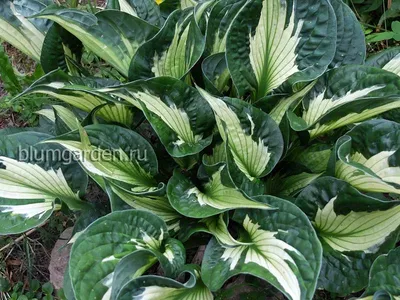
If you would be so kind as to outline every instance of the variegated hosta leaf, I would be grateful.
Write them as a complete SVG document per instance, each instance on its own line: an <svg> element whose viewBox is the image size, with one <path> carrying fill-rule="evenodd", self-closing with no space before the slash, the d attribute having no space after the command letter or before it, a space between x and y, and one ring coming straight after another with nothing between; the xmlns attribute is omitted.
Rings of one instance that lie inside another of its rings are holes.
<svg viewBox="0 0 400 300"><path fill-rule="evenodd" d="M330 246L337 251L341 252L356 251L363 251L367 252L373 247L380 246L392 232L396 230L400 225L400 205L387 210L367 212L356 212L352 211L347 214L340 215L335 212L334 207L337 198L332 198L323 209L319 209L315 218L315 226L321 238Z"/></svg>
<svg viewBox="0 0 400 300"><path fill-rule="evenodd" d="M366 64L368 66L380 68L393 73L399 76L400 76L400 47L394 47L387 49L377 54L371 56L367 59Z"/></svg>
<svg viewBox="0 0 400 300"><path fill-rule="evenodd" d="M116 194L121 199L130 206L136 209L148 211L154 213L165 221L167 225L169 230L175 231L179 230L180 224L180 220L182 217L170 204L166 196L153 195L155 193L146 193L142 194L136 193L131 192L120 186L111 183L112 192Z"/></svg>
<svg viewBox="0 0 400 300"><path fill-rule="evenodd" d="M27 199L12 199L0 198L0 221L2 225L0 229L0 235L20 234L29 230L29 229L37 227L44 223L52 214L55 209L60 208L53 200L35 199L31 200Z"/></svg>
<svg viewBox="0 0 400 300"><path fill-rule="evenodd" d="M57 134L61 134L67 132L74 131L79 129L79 125L78 127L79 122L77 118L74 113L70 110L62 106L58 105L53 105L54 114L55 118L56 130ZM58 132L57 130L60 126L60 122L65 132Z"/></svg>
<svg viewBox="0 0 400 300"><path fill-rule="evenodd" d="M158 4L155 0L107 0L107 9L117 9L126 13L130 14L143 20L155 26L160 27L164 23L164 19L161 13L160 8Z"/></svg>
<svg viewBox="0 0 400 300"><path fill-rule="evenodd" d="M208 155L205 154L203 157L202 162L204 165L211 166L216 165L220 163L226 163L227 160L226 155L226 147L225 142L221 142L213 147L212 154Z"/></svg>
<svg viewBox="0 0 400 300"><path fill-rule="evenodd" d="M345 66L331 71L321 78L318 81L309 94L304 98L303 103L304 110L301 118L289 112L289 118L293 129L297 131L309 130L310 136L313 138L338 128L368 119L387 111L395 108L400 107L399 96L400 80L398 76L389 72L366 66Z"/></svg>
<svg viewBox="0 0 400 300"><path fill-rule="evenodd" d="M185 254L181 243L173 241L172 249L169 245L170 241L167 228L164 222L157 216L148 212L137 210L126 210L128 211L114 212L99 219L89 226L78 238L73 245L69 265L69 272L76 298L92 300L97 299L109 299L112 292L113 279L115 270L118 264L125 257L135 251L143 249L151 252L160 259L164 261L167 266L168 276L173 276L175 272L183 266L185 259ZM143 272L147 269L139 271L138 275Z"/></svg>
<svg viewBox="0 0 400 300"><path fill-rule="evenodd" d="M240 210L236 211L233 219L242 225L246 233L239 241L248 243L248 245L240 245L232 247L225 247L221 245L214 239L208 245L205 254L202 267L202 277L206 285L213 291L217 290L231 277L241 273L251 274L267 281L283 292L290 299L311 299L314 294L321 264L321 258L322 250L316 234L306 216L294 205L284 200L268 196L256 197L257 201L263 202L271 206L280 208L276 211L256 210Z"/></svg>
<svg viewBox="0 0 400 300"><path fill-rule="evenodd" d="M183 11L178 10L171 14L167 20L164 26L155 37L141 46L138 50L132 61L129 71L129 79L132 81L139 79L145 79L155 77L168 76L180 79L186 75L200 58L203 52L205 43L205 39L198 26L193 14L193 9L188 9Z"/></svg>
<svg viewBox="0 0 400 300"><path fill-rule="evenodd" d="M46 109L42 109L35 112L37 114L41 116L45 117L50 121L53 123L55 123L55 114L54 109L48 108Z"/></svg>
<svg viewBox="0 0 400 300"><path fill-rule="evenodd" d="M9 43L30 57L38 61L40 60L41 51L46 32L51 24L50 22L39 21L27 18L44 9L48 5L52 3L52 1L42 0L21 0L11 1L5 0L0 2L0 39L1 39Z"/></svg>
<svg viewBox="0 0 400 300"><path fill-rule="evenodd" d="M336 24L334 12L329 2L324 0L316 2L311 0L301 1L263 0L251 0L246 3L232 23L227 38L227 57L228 65L233 81L241 96L250 92L255 100L265 96L288 80L293 84L300 81L307 81L315 79L325 71L334 57L336 45Z"/></svg>
<svg viewBox="0 0 400 300"><path fill-rule="evenodd" d="M67 153L63 147L55 145L41 144L42 141L52 138L53 136L43 133L32 131L34 129L25 130L22 128L14 128L14 130L10 132L4 130L0 132L0 156L5 156L23 162L35 164L46 170L61 170L66 180L74 193L79 193L80 197L84 195L86 191L88 178L86 173L81 168L78 163L74 161L71 153Z"/></svg>
<svg viewBox="0 0 400 300"><path fill-rule="evenodd" d="M209 55L225 52L226 50L226 42L229 30L232 23L234 19L246 2L245 0L235 1L237 0L221 0L216 3L212 9L210 15L207 29L206 44L206 54Z"/></svg>
<svg viewBox="0 0 400 300"><path fill-rule="evenodd" d="M336 147L338 159L336 163L335 175L360 190L372 192L391 193L395 193L400 194L400 157L399 153L400 145L400 124L382 119L380 120L373 120L362 123L354 128L344 136L338 140Z"/></svg>
<svg viewBox="0 0 400 300"><path fill-rule="evenodd" d="M57 70L49 73L34 83L18 97L35 93L48 95L64 102L70 105L89 113L100 106L104 106L97 113L98 116L109 122L115 122L129 126L132 124L133 114L129 107L119 103L113 103L115 99L106 95L95 90L101 90L108 85L114 85L117 83L112 80L93 78L86 78L72 77L61 71Z"/></svg>
<svg viewBox="0 0 400 300"><path fill-rule="evenodd" d="M279 186L278 189L280 191L277 193L281 196L289 196L298 193L299 191L307 186L322 175L322 173L316 174L308 173L304 172L296 175L292 175L280 180Z"/></svg>
<svg viewBox="0 0 400 300"><path fill-rule="evenodd" d="M155 78L144 81L138 81L113 89L112 93L117 93L127 91L130 96L123 99L135 105L138 101L148 120L158 135L161 141L166 148L169 154L174 157L182 157L198 153L210 144L212 140L212 132L215 122L211 117L213 112L207 103L196 90L179 80L168 77L161 78Z"/></svg>
<svg viewBox="0 0 400 300"><path fill-rule="evenodd" d="M321 173L327 170L328 163L331 156L332 151L331 146L323 144L319 144L309 145L307 147L295 148L296 150L287 158L290 162L299 164L305 167L313 173Z"/></svg>
<svg viewBox="0 0 400 300"><path fill-rule="evenodd" d="M265 113L240 100L236 99L226 98L222 100L211 95L202 89L198 88L202 96L209 104L212 108L217 122L219 132L225 142L227 143L229 151L233 158L234 163L237 169L250 181L254 181L267 175L275 166L281 157L283 150L283 141L281 132L275 122Z"/></svg>
<svg viewBox="0 0 400 300"><path fill-rule="evenodd" d="M46 170L38 165L15 160L4 156L0 156L0 206L2 225L0 230L0 234L11 234L20 233L41 224L48 219L56 206L55 202L58 198L63 201L68 205L70 209L80 209L86 205L72 189L68 184L61 170Z"/></svg>
<svg viewBox="0 0 400 300"><path fill-rule="evenodd" d="M79 39L56 23L53 24L48 31L44 40L40 59L40 63L45 73L48 73L55 70L60 69L73 75L81 75L78 69L81 61L83 50L83 44ZM35 19L42 21L46 19Z"/></svg>
<svg viewBox="0 0 400 300"><path fill-rule="evenodd" d="M188 281L183 284L180 282L170 279L154 275L146 275L133 280L126 284L119 294L118 299L123 300L145 300L143 299L152 300L164 299L169 300L187 300L192 299L211 300L215 299L212 294L202 281L200 274L200 271L196 265L186 265L181 274L189 273L190 277Z"/></svg>
<svg viewBox="0 0 400 300"><path fill-rule="evenodd" d="M346 182L330 177L323 177L316 180L303 190L294 202L303 210L313 222L323 246L323 263L319 280L319 287L342 296L362 290L368 284L369 270L374 260L382 253L386 253L396 245L398 237L400 221L400 207L398 202L392 201L382 201L360 193Z"/></svg>
<svg viewBox="0 0 400 300"><path fill-rule="evenodd" d="M136 133L118 126L108 125L92 125L85 128L80 127L79 134L75 132L46 141L48 143L57 143L68 149L76 155L84 169L90 174L102 177L117 184L128 185L131 192L148 192L158 190L157 183L152 177L158 173L157 159L153 150L146 140Z"/></svg>
<svg viewBox="0 0 400 300"><path fill-rule="evenodd" d="M217 53L206 58L202 63L202 68L203 76L207 90L214 94L221 95L225 92L229 91L229 87L228 84L231 78L226 62L225 53Z"/></svg>
<svg viewBox="0 0 400 300"><path fill-rule="evenodd" d="M336 15L337 23L337 40L335 57L334 58L330 65L331 68L336 68L343 65L360 65L364 64L366 53L366 46L364 33L360 23L353 12L350 7L341 0L329 0L331 3Z"/></svg>
<svg viewBox="0 0 400 300"><path fill-rule="evenodd" d="M216 166L212 167L212 173L210 170L208 181L200 187L196 186L186 177L176 170L173 176L168 183L167 192L170 203L179 213L188 217L197 218L203 218L219 214L225 211L241 208L274 209L265 204L254 201L243 194L240 190L235 187L231 181L225 164L221 164Z"/></svg>
<svg viewBox="0 0 400 300"><path fill-rule="evenodd" d="M296 108L296 107L303 99L306 95L314 86L316 82L317 81L314 81L301 90L291 96L285 97L278 102L269 113L270 117L278 124L282 124L281 123L287 111Z"/></svg>
<svg viewBox="0 0 400 300"><path fill-rule="evenodd" d="M377 258L374 262L371 268L369 282L368 286L363 294L360 299L367 299L368 296L376 295L380 292L385 292L392 296L392 299L396 300L400 298L400 248L396 248L391 251L387 254L382 255ZM390 300L390 297L386 298Z"/></svg>
<svg viewBox="0 0 400 300"><path fill-rule="evenodd" d="M125 76L128 76L129 65L132 59L140 45L154 36L159 29L127 13L114 10L106 10L93 14L79 10L51 8L41 12L36 18L43 18L52 20L67 30L79 39L84 44L86 48L93 52L114 67Z"/></svg>

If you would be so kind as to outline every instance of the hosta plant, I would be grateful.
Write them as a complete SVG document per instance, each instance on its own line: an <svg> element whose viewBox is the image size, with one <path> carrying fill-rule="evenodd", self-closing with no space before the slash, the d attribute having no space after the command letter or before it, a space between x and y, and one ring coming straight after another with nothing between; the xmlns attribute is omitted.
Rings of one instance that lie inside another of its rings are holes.
<svg viewBox="0 0 400 300"><path fill-rule="evenodd" d="M257 296L267 298L278 292L292 300L311 299L322 290L338 296L352 295L361 299L400 298L398 248L400 220L400 129L398 114L400 106L400 50L394 48L367 59L363 32L352 11L340 0L223 0L195 1L113 0L102 8L61 6L50 1L2 0L0 4L0 37L21 50L41 64L46 74L20 95L44 94L54 99L54 105L37 112L52 125L20 130L10 128L0 131L0 234L18 234L43 224L55 210L77 215L69 264L65 275L64 292L67 299L211 299L225 295L228 288L237 286L237 294L244 292L237 282L257 282L265 290ZM87 186L89 181L99 186L109 198L109 206L88 201ZM94 55L100 64L89 69L81 57ZM95 76L102 67L112 69L105 77Z"/></svg>

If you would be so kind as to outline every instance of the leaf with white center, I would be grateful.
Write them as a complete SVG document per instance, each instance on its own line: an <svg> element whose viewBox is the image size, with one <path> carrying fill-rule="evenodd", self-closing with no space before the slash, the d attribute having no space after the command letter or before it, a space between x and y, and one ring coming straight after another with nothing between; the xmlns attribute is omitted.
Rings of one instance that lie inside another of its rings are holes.
<svg viewBox="0 0 400 300"><path fill-rule="evenodd" d="M206 48L205 50L207 55L217 54L226 51L226 42L228 33L231 25L234 19L246 2L247 1L242 0L238 1L234 0L223 0L217 2L212 9L210 15L207 29L206 42Z"/></svg>
<svg viewBox="0 0 400 300"><path fill-rule="evenodd" d="M141 19L155 26L160 27L164 23L164 19L161 13L160 7L157 4L155 0L107 0L107 9L116 9L125 12Z"/></svg>
<svg viewBox="0 0 400 300"><path fill-rule="evenodd" d="M316 1L251 0L242 8L230 27L227 38L227 55L228 67L240 96L251 93L254 100L260 99L289 80L291 84L315 79L325 71L334 57L336 45L336 22L334 12L329 1Z"/></svg>
<svg viewBox="0 0 400 300"><path fill-rule="evenodd" d="M288 196L293 195L299 192L299 191L307 186L322 175L322 173L317 174L313 174L304 172L299 174L286 177L287 178L280 179L280 185L278 188L279 192L277 193L281 196Z"/></svg>
<svg viewBox="0 0 400 300"><path fill-rule="evenodd" d="M364 33L360 23L350 7L341 0L330 0L336 16L337 22L337 40L335 57L334 58L330 65L331 68L336 68L343 65L360 65L364 64L366 55L366 46Z"/></svg>
<svg viewBox="0 0 400 300"><path fill-rule="evenodd" d="M311 91L307 94L303 100L303 112L302 117L298 117L293 113L289 111L288 115L292 128L297 131L309 130L311 138L317 137L335 129L351 124L363 121L400 106L399 96L400 78L396 75L390 72L366 66L345 66L333 70L329 72L324 76L320 78Z"/></svg>
<svg viewBox="0 0 400 300"><path fill-rule="evenodd" d="M344 136L337 141L336 147L338 159L336 163L335 176L349 183L353 186L360 190L371 192L390 193L400 194L400 133L400 124L385 120L372 120L367 122L362 123L354 128Z"/></svg>
<svg viewBox="0 0 400 300"><path fill-rule="evenodd" d="M214 94L221 95L225 92L229 91L230 87L228 85L231 78L226 62L225 53L217 53L206 58L202 63L202 68L203 76L207 90Z"/></svg>
<svg viewBox="0 0 400 300"><path fill-rule="evenodd" d="M192 299L213 300L214 298L210 290L206 287L202 281L199 268L195 265L187 265L182 270L181 275L188 273L190 276L187 282L183 283L170 279L154 275L146 275L133 280L126 284L119 294L118 300L156 300L160 299L171 300L187 300Z"/></svg>
<svg viewBox="0 0 400 300"><path fill-rule="evenodd" d="M239 208L244 208L273 209L273 207L252 200L243 194L240 190L235 187L229 178L226 165L220 164L212 168L214 172L210 172L209 179L203 185L198 187L192 183L189 179L176 170L173 176L168 183L167 190L168 198L173 208L183 215L194 218L203 218L219 214L223 212Z"/></svg>
<svg viewBox="0 0 400 300"><path fill-rule="evenodd" d="M391 299L398 300L400 297L400 248L396 248L391 251L387 254L382 255L377 258L374 262L371 268L370 273L369 283L365 291L361 297L361 299L365 299L365 297L375 295L379 292L383 291L387 293L394 298Z"/></svg>
<svg viewBox="0 0 400 300"><path fill-rule="evenodd" d="M155 78L144 81L138 81L113 89L116 92L124 90L130 94L130 98L124 99L132 103L139 102L144 112L147 119L154 129L170 155L174 157L182 157L198 153L208 146L212 141L212 132L215 122L210 116L212 116L212 110L205 100L201 97L197 90L191 87L182 81L168 77L163 77L159 78Z"/></svg>
<svg viewBox="0 0 400 300"><path fill-rule="evenodd" d="M55 202L53 200L35 199L31 200L27 199L12 199L0 198L0 221L2 225L0 229L0 235L20 234L29 230L29 229L37 227L44 223L52 214L56 206Z"/></svg>
<svg viewBox="0 0 400 300"><path fill-rule="evenodd" d="M59 105L54 105L51 107L53 107L55 118L56 131L57 135L60 135L64 133L76 130L80 129L79 128L78 126L79 122L77 118L73 112L67 108L64 107Z"/></svg>
<svg viewBox="0 0 400 300"><path fill-rule="evenodd" d="M208 155L204 155L202 161L203 164L209 166L215 165L217 164L226 162L226 146L224 142L218 143L220 144L215 145L212 151L212 154Z"/></svg>
<svg viewBox="0 0 400 300"><path fill-rule="evenodd" d="M331 156L332 150L332 146L323 144L316 143L318 144L308 145L305 147L298 148L296 152L292 154L286 159L292 163L296 163L301 165L305 167L313 173L321 173L327 170L329 160Z"/></svg>
<svg viewBox="0 0 400 300"><path fill-rule="evenodd" d="M129 71L129 77L130 81L155 77L168 76L180 79L184 77L192 68L200 58L204 49L205 39L200 30L194 18L193 9L188 9L183 11L179 10L172 13L167 20L164 26L155 37L141 46L138 50L131 63Z"/></svg>
<svg viewBox="0 0 400 300"><path fill-rule="evenodd" d="M265 113L238 99L224 98L223 100L215 97L203 90L199 88L198 89L202 96L209 104L213 110L217 123L219 132L223 140L227 143L229 151L233 158L234 163L241 173L250 181L254 181L267 175L275 166L281 157L283 150L283 141L281 132L275 122Z"/></svg>
<svg viewBox="0 0 400 300"><path fill-rule="evenodd" d="M55 122L55 115L54 110L50 108L51 109L42 109L35 112L37 114L45 117L53 123Z"/></svg>
<svg viewBox="0 0 400 300"><path fill-rule="evenodd" d="M114 10L106 10L93 14L81 10L69 9L50 8L43 11L34 17L52 20L67 30L79 39L84 45L88 49L103 59L125 76L128 76L129 65L132 59L140 45L154 36L159 29L142 20L127 13Z"/></svg>
<svg viewBox="0 0 400 300"><path fill-rule="evenodd" d="M358 251L362 251L369 252L371 248L379 246L385 241L388 236L400 226L400 206L396 206L390 209L382 211L362 212L356 212L352 211L345 215L336 214L334 210L334 205L337 198L332 198L323 209L319 209L315 218L315 227L321 238L330 246L337 251L341 252Z"/></svg>
<svg viewBox="0 0 400 300"><path fill-rule="evenodd" d="M285 115L288 110L292 110L296 108L298 104L302 101L306 94L312 89L316 82L317 81L315 81L310 84L300 91L288 97L286 97L280 100L279 101L273 108L269 113L270 117L278 124L282 124L281 123ZM257 105L260 105L258 101ZM262 101L261 99L260 102Z"/></svg>
<svg viewBox="0 0 400 300"><path fill-rule="evenodd" d="M0 197L11 199L39 199L52 200L59 199L65 202L72 209L76 209L81 207L80 204L82 202L76 194L72 191L64 177L63 173L59 170L45 170L39 166L34 164L17 161L13 159L2 156L0 156L0 161L1 165L0 172Z"/></svg>
<svg viewBox="0 0 400 300"><path fill-rule="evenodd" d="M123 258L137 250L146 249L158 255L166 255L165 258L169 257L167 252L162 249L168 249L167 244L169 237L167 228L164 222L157 216L148 212L136 210L126 210L128 211L114 212L97 220L88 227L78 238L73 245L71 252L71 257L69 265L69 272L76 298L89 300L100 299L107 296L111 296L111 289L113 282L114 271L117 265ZM184 257L183 258L176 268L177 269L183 265Z"/></svg>
<svg viewBox="0 0 400 300"><path fill-rule="evenodd" d="M84 128L80 128L80 132L74 132L46 141L46 143L56 143L61 145L74 153L85 170L90 174L102 177L108 180L115 182L115 184L128 185L131 192L146 192L153 191L158 189L157 184L153 177L158 171L157 159L153 150L147 141L136 133L118 126L110 125L91 125Z"/></svg>
<svg viewBox="0 0 400 300"><path fill-rule="evenodd" d="M322 250L316 234L306 216L294 205L284 200L268 196L255 197L256 200L278 208L278 211L254 210L236 210L233 220L243 225L244 233L239 240L248 244L231 247L225 247L221 245L213 238L207 247L202 266L202 277L206 285L213 291L217 290L231 277L241 273L250 274L265 280L280 290L290 299L310 299L314 294L320 269Z"/></svg>
<svg viewBox="0 0 400 300"><path fill-rule="evenodd" d="M48 28L52 24L49 22L39 22L27 18L44 9L48 5L52 2L48 1L30 0L23 0L11 1L5 0L0 2L0 39L1 39L9 43L30 57L40 62L40 56L43 43L45 38L45 34Z"/></svg>
<svg viewBox="0 0 400 300"><path fill-rule="evenodd" d="M181 242L172 238L165 239L164 252L162 252L156 249L142 250L138 250L124 257L117 265L113 274L112 282L111 299L120 299L119 293L127 287L132 280L139 278L152 266L157 262L159 262L163 270L167 275L172 277L176 276L178 271L184 264L186 259L185 250Z"/></svg>
<svg viewBox="0 0 400 300"><path fill-rule="evenodd" d="M366 62L366 65L373 67L375 67L380 68L393 73L399 76L400 76L400 47L394 47L387 49L369 57Z"/></svg>
<svg viewBox="0 0 400 300"><path fill-rule="evenodd" d="M323 263L319 280L319 287L342 296L362 290L368 284L369 271L374 260L382 253L386 253L396 246L399 230L394 227L399 226L399 203L395 201L382 201L363 194L358 191L345 182L331 177L323 177L316 180L303 190L297 198L294 203L301 208L313 222L323 246Z"/></svg>
<svg viewBox="0 0 400 300"><path fill-rule="evenodd" d="M153 195L155 193L143 194L134 193L120 186L111 183L111 188L113 193L114 193L127 204L131 207L139 210L143 210L151 212L155 214L161 218L165 221L167 225L169 230L175 230L179 223L182 217L170 204L167 198L164 196Z"/></svg>
<svg viewBox="0 0 400 300"><path fill-rule="evenodd" d="M46 170L38 165L19 161L2 156L0 156L0 217L2 224L0 234L14 234L26 231L43 223L49 218L56 206L55 201L58 199L64 201L70 209L82 209L87 204L80 200L78 195L72 191L60 169L56 170L51 169Z"/></svg>
<svg viewBox="0 0 400 300"><path fill-rule="evenodd" d="M100 106L104 106L97 112L98 116L109 122L115 122L129 126L132 124L133 114L128 106L118 103L114 103L114 98L96 90L102 90L107 85L115 85L116 81L96 78L83 78L70 76L60 70L57 70L49 73L34 83L16 98L32 94L44 94L58 99L70 105L89 113Z"/></svg>
<svg viewBox="0 0 400 300"><path fill-rule="evenodd" d="M42 141L52 138L53 136L43 133L28 130L27 132L21 128L13 130L16 132L6 133L8 132L0 133L0 156L5 156L23 162L35 164L46 170L61 170L68 184L75 193L79 193L80 197L84 195L86 191L88 178L86 173L82 169L77 162L74 161L72 154L67 152L63 147L55 145L41 144Z"/></svg>

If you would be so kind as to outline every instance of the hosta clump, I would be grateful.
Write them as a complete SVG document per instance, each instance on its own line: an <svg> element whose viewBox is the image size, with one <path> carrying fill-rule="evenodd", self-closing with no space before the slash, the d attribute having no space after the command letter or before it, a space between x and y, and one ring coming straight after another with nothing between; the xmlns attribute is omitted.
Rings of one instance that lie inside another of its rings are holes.
<svg viewBox="0 0 400 300"><path fill-rule="evenodd" d="M278 291L290 300L311 299L322 289L340 296L356 293L367 300L376 297L400 297L398 249L400 218L400 147L398 110L400 106L399 49L393 48L366 59L363 31L349 7L339 0L298 1L266 0L155 1L151 0L108 1L106 8L59 6L48 1L7 0L0 3L0 37L23 51L41 64L46 74L20 95L45 94L55 99L54 105L38 111L52 126L24 129L0 130L0 234L20 233L43 224L57 210L70 211L77 214L70 260L65 276L64 293L68 299L209 299L227 297L229 287L257 276L262 298ZM88 178L99 186L110 199L109 209L86 200ZM40 157L21 155L21 149L47 153L57 150L64 155ZM97 57L98 65L88 69L85 59L89 54ZM104 65L108 71L104 77L97 76Z"/></svg>

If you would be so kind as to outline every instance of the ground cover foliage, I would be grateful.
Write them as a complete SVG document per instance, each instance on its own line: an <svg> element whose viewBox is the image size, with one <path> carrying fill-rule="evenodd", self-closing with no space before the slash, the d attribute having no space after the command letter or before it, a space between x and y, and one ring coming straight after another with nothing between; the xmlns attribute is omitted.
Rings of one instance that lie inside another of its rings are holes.
<svg viewBox="0 0 400 300"><path fill-rule="evenodd" d="M400 295L399 229L400 225L400 126L398 116L400 105L400 48L394 47L367 58L364 32L351 9L340 0L234 0L186 1L120 0L108 1L104 10L93 5L79 6L74 1L61 5L48 0L5 0L0 2L0 37L40 63L44 74L14 98L38 95L54 98L54 106L38 111L46 122L37 128L9 129L0 130L0 235L19 234L43 225L57 210L77 214L70 259L64 282L64 295L68 299L212 299L241 274L250 275L268 283L289 299L312 299L318 289L340 296L356 295L359 299L397 299ZM110 205L94 204L86 200L89 177L108 195ZM206 246L199 264L190 263L191 249ZM87 67L89 54L107 67L101 71ZM18 87L19 80L10 73L7 83Z"/></svg>

